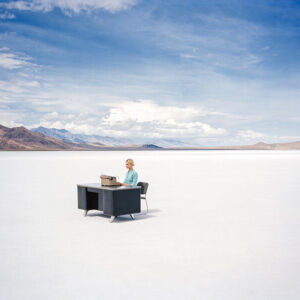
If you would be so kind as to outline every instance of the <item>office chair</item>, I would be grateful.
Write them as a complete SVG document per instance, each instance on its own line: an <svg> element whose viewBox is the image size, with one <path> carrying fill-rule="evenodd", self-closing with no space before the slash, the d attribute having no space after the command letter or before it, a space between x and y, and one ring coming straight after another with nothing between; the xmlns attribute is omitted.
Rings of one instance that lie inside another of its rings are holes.
<svg viewBox="0 0 300 300"><path fill-rule="evenodd" d="M137 186L141 186L141 199L145 200L146 205L147 209L147 214L148 212L148 205L146 197L147 189L148 191L148 185L150 185L146 182L139 182L138 181Z"/></svg>

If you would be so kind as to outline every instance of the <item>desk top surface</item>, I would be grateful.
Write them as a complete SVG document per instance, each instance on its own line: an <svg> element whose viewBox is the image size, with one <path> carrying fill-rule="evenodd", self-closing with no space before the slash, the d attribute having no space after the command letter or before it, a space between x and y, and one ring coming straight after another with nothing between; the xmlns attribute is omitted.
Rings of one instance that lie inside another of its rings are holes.
<svg viewBox="0 0 300 300"><path fill-rule="evenodd" d="M128 186L115 186L111 187L107 186L102 186L101 183L87 183L83 184L77 184L77 186L82 187L98 189L113 190L125 190L138 189L142 188L139 186L132 186L134 187Z"/></svg>

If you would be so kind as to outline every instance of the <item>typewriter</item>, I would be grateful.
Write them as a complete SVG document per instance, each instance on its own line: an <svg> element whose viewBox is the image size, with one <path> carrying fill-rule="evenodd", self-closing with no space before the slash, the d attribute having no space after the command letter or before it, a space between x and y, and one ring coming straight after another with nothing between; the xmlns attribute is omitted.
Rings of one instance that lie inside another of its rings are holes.
<svg viewBox="0 0 300 300"><path fill-rule="evenodd" d="M100 176L101 180L101 185L104 186L120 186L119 182L118 184L117 182L117 178L114 176L102 175Z"/></svg>

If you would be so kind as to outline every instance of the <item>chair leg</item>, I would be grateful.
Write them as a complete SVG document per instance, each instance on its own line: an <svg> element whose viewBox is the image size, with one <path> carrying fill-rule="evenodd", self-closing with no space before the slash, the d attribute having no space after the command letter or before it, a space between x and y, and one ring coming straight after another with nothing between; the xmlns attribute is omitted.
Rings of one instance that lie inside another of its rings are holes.
<svg viewBox="0 0 300 300"><path fill-rule="evenodd" d="M134 215L132 214L130 214L131 218L134 219Z"/></svg>
<svg viewBox="0 0 300 300"><path fill-rule="evenodd" d="M84 210L84 214L83 214L86 218L88 211L89 210Z"/></svg>
<svg viewBox="0 0 300 300"><path fill-rule="evenodd" d="M110 220L108 221L111 223L115 220L116 216L111 216Z"/></svg>
<svg viewBox="0 0 300 300"><path fill-rule="evenodd" d="M146 210L148 215L148 206L146 198L145 200L146 206L147 209Z"/></svg>

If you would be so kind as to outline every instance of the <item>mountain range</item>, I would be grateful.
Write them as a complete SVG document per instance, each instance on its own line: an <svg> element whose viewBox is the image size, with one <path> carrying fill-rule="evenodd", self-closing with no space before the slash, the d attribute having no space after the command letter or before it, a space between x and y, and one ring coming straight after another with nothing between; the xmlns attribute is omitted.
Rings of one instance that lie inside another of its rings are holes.
<svg viewBox="0 0 300 300"><path fill-rule="evenodd" d="M64 129L46 128L42 127L34 128L30 130L22 126L13 128L10 128L0 125L0 150L13 150L17 151L30 150L63 150L67 151L94 150L300 150L300 141L287 143L280 143L268 144L261 142L253 145L231 146L207 147L195 147L187 146L179 141L173 140L167 140L160 139L161 145L157 145L153 143L138 144L129 139L121 138L119 139L111 137L95 135L74 134ZM162 148L161 144L169 145Z"/></svg>
<svg viewBox="0 0 300 300"><path fill-rule="evenodd" d="M263 142L259 142L253 145L230 146L226 146L206 147L184 147L185 150L300 150L300 141L295 141L297 142L282 143L278 143L268 144ZM179 148L173 147L167 149L172 150L177 150L182 149L184 148Z"/></svg>
<svg viewBox="0 0 300 300"><path fill-rule="evenodd" d="M160 147L150 144L134 145L123 145L117 146L105 145L101 143L97 142L93 143L86 143L80 140L76 142L73 142L67 139L57 138L50 136L40 132L35 132L28 129L22 126L13 128L9 128L2 125L0 125L0 150L13 150L17 151L28 150L94 150L150 150L160 149Z"/></svg>
<svg viewBox="0 0 300 300"><path fill-rule="evenodd" d="M51 137L56 138L62 140L66 142L79 143L102 145L111 146L120 146L148 144L152 144L156 145L160 147L178 147L191 146L193 145L174 139L144 139L138 138L134 139L122 138L117 138L105 136L95 135L79 134L75 134L65 129L48 128L42 127L32 128L31 131L35 132L39 132Z"/></svg>

